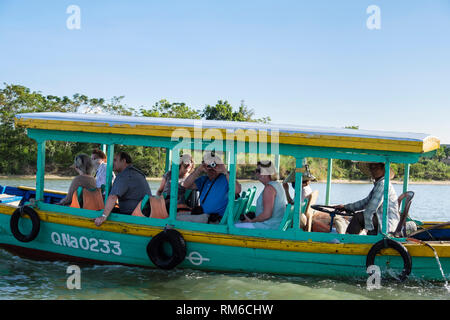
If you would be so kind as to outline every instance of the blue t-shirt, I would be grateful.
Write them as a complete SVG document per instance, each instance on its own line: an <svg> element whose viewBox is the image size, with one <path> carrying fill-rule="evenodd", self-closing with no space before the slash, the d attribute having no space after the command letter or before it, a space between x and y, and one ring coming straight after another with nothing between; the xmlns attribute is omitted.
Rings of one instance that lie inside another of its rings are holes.
<svg viewBox="0 0 450 320"><path fill-rule="evenodd" d="M200 193L200 203L203 209L203 212L207 214L216 213L223 216L227 206L228 202L228 191L229 189L228 182L224 174L220 174L216 179L212 181L206 176L202 176L196 179L195 183Z"/></svg>

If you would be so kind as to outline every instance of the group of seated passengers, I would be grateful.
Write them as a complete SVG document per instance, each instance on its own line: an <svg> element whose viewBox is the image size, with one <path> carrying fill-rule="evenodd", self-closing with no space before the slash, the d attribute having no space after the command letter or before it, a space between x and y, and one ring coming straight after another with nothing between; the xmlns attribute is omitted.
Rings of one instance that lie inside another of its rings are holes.
<svg viewBox="0 0 450 320"><path fill-rule="evenodd" d="M374 185L368 196L361 200L343 205L343 204L333 206L334 208L344 210L350 210L356 213L350 218L346 218L340 219L346 222L342 232L348 234L363 234L374 235L378 234L380 222L383 214L385 163L365 162L360 162L356 165L363 173L372 179ZM389 181L388 192L388 210L387 212L388 232L391 233L395 231L399 222L400 218L398 202L398 197L392 184ZM328 213L316 211L313 216L313 222L319 225L317 230L323 232L328 232L330 228L331 219ZM303 177L302 200L312 191L308 187L309 181L316 179L307 175ZM393 170L390 173L390 180L394 177ZM288 195L288 187L286 183L285 189ZM340 217L337 215L334 222Z"/></svg>
<svg viewBox="0 0 450 320"><path fill-rule="evenodd" d="M185 154L180 157L180 164L178 186L178 204L183 204L185 200L185 193L187 189L198 190L200 205L193 208L189 211L180 212L176 215L178 220L205 223L219 223L225 212L228 202L228 192L229 174L221 158L213 152L206 152L203 157L202 164L195 169L191 155ZM254 217L246 214L243 221L234 225L237 227L255 229L277 229L282 221L287 203L292 203L288 186L289 178L284 181L283 186L277 181L277 171L272 161L258 161L255 173L255 178L265 186L258 198ZM130 215L144 196L152 194L144 173L132 165L132 158L125 152L119 152L114 156L113 169L117 174L107 199L102 216L95 219L95 223L98 227L106 220L111 212L115 212ZM365 229L368 234L377 234L379 222L382 218L384 190L384 178L385 172L384 163L361 163L360 169L371 176L374 181L374 187L366 198L356 202L343 205L336 205L335 208L359 211L351 219L345 232L351 234L358 234ZM95 149L90 157L84 153L76 156L72 167L80 174L73 179L66 197L61 200L59 204L64 205L70 205L73 194L80 186L88 189L97 188L106 182L106 156L102 151ZM398 208L397 195L391 183L389 187L388 220L388 232L394 232L400 219ZM171 171L164 175L157 195L166 194L167 209L170 202L170 189ZM308 172L303 174L301 203L312 191L309 185L311 181L317 180ZM316 220L329 221L329 215L315 215ZM241 184L236 180L235 195L239 195L241 191ZM115 206L118 201L120 211ZM96 170L95 178L91 174ZM295 188L293 180L291 185Z"/></svg>
<svg viewBox="0 0 450 320"><path fill-rule="evenodd" d="M362 172L373 180L374 186L367 197L361 200L343 205L343 204L332 206L337 209L348 210L356 212L349 220L343 219L346 223L346 228L342 231L348 234L360 234L377 235L379 228L379 221L382 221L383 209L384 191L385 163L363 162L358 162L357 166ZM389 181L388 194L388 210L387 214L388 226L388 232L390 233L395 231L399 222L400 218L398 203L398 197L392 184ZM316 211L313 217L313 222L322 225L321 232L328 232L330 228L331 219L329 214ZM308 172L303 175L302 186L302 202L312 191L309 185L310 181L316 181L315 177ZM286 182L284 185L289 202L291 201L289 195L289 188ZM392 170L390 173L390 181L394 176ZM295 187L294 181L292 182L293 189Z"/></svg>
<svg viewBox="0 0 450 320"><path fill-rule="evenodd" d="M373 180L374 186L367 197L361 200L343 205L335 205L334 208L339 209L350 210L356 212L349 220L348 224L343 231L348 234L361 234L376 235L379 230L380 221L382 221L383 210L384 188L385 167L384 163L376 163L360 162L358 165L359 169ZM256 177L265 187L257 201L256 213L260 215L253 219L246 219L246 223L234 224L238 227L274 229L278 227L282 219L286 202L293 204L292 198L290 197L288 182L292 182L292 186L295 191L295 182L288 178L284 180L283 187L285 192L283 196L279 184L276 180L276 170L270 162L259 162L256 171ZM389 181L388 194L388 210L387 214L388 226L388 232L394 232L398 224L400 219L397 194L392 184ZM310 182L317 180L308 170L303 174L302 181L302 188L301 203L303 204L305 198L312 193ZM313 217L313 222L322 223L325 227L324 232L330 228L331 219L329 214L320 212L316 212ZM393 178L393 172L391 172L389 177Z"/></svg>
<svg viewBox="0 0 450 320"><path fill-rule="evenodd" d="M119 152L114 157L113 164L113 168L117 175L114 180L111 190L108 196L102 216L94 220L97 226L104 222L111 212L115 212L125 214L131 214L136 207L139 201L146 195L151 196L151 191L144 173L132 165L132 158L125 152ZM73 168L77 171L79 175L73 179L66 197L61 200L58 204L65 205L70 205L72 201L73 195L80 186L87 189L98 189L98 186L104 185L106 181L105 169L103 168L106 158L103 152L98 150L94 150L91 158L85 154L81 154L75 157ZM94 178L92 174L96 168L96 177ZM118 201L119 205L119 212L115 206Z"/></svg>

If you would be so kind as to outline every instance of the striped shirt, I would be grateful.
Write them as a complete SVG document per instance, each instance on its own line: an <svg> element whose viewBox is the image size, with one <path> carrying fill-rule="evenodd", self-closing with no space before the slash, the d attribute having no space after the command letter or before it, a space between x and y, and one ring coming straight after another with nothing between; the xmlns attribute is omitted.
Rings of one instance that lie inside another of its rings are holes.
<svg viewBox="0 0 450 320"><path fill-rule="evenodd" d="M96 186L97 188L101 188L102 185L106 185L106 176L107 164L103 162L99 165L95 175L96 182ZM112 172L112 183L114 182L115 176L114 172Z"/></svg>
<svg viewBox="0 0 450 320"><path fill-rule="evenodd" d="M369 231L374 229L372 220L373 214L377 213L378 222L381 230L382 217L383 215L384 181L384 176L374 183L374 187L366 198L356 202L344 205L345 209L348 209L354 211L364 210L365 229ZM398 201L397 203L398 197L391 183L389 183L389 200L387 216L388 222L388 232L394 232L400 219L399 214Z"/></svg>

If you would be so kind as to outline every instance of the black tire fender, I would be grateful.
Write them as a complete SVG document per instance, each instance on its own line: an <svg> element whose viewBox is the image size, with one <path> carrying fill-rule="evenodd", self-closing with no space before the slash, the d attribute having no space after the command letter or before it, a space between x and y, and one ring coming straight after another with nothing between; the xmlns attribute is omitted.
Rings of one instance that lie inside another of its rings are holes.
<svg viewBox="0 0 450 320"><path fill-rule="evenodd" d="M411 272L412 268L412 260L407 248L400 243L391 239L383 239L373 245L369 251L366 258L366 268L372 265L374 265L374 261L377 254L383 249L387 248L391 248L395 250L399 253L403 260L404 266L403 270L399 277L399 280L402 281L406 280Z"/></svg>
<svg viewBox="0 0 450 320"><path fill-rule="evenodd" d="M30 207L24 206L16 209L13 213L10 219L10 229L13 235L18 241L25 242L29 242L33 240L38 236L40 229L40 219L38 215L35 210ZM20 219L24 214L30 217L32 224L32 229L30 233L26 235L20 232L18 225Z"/></svg>
<svg viewBox="0 0 450 320"><path fill-rule="evenodd" d="M181 234L177 231L173 229L166 229L153 237L147 246L147 253L149 257L153 264L162 269L169 270L174 268L182 262L183 262L186 256L186 244L184 239ZM172 255L167 255L164 250L164 243L169 243L172 249Z"/></svg>

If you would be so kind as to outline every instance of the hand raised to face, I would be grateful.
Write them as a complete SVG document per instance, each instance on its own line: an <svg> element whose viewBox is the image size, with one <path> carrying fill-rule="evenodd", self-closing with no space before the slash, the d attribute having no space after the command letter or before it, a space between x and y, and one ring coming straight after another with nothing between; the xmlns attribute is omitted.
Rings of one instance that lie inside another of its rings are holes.
<svg viewBox="0 0 450 320"><path fill-rule="evenodd" d="M217 164L215 168L214 169L219 173L226 173L227 171L227 169L224 164Z"/></svg>

